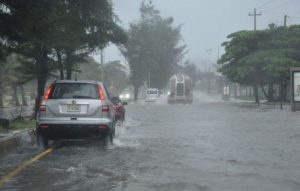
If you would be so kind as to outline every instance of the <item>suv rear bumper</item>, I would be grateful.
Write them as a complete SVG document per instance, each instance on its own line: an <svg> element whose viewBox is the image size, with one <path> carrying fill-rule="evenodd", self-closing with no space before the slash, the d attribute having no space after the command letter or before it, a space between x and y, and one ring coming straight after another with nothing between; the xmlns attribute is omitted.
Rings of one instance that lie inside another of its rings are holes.
<svg viewBox="0 0 300 191"><path fill-rule="evenodd" d="M99 138L106 135L112 131L112 127L106 124L48 124L44 123L37 126L37 132L41 134L51 140L64 139L84 139Z"/></svg>

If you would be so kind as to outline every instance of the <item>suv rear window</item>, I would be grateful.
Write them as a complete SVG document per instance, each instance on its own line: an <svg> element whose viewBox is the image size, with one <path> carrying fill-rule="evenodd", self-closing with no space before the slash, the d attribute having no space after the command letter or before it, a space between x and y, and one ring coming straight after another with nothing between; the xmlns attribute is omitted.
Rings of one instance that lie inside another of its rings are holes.
<svg viewBox="0 0 300 191"><path fill-rule="evenodd" d="M96 84L78 83L57 83L59 84L55 84L51 94L50 95L49 99L69 99L73 98L80 99L98 99L99 97L97 86Z"/></svg>

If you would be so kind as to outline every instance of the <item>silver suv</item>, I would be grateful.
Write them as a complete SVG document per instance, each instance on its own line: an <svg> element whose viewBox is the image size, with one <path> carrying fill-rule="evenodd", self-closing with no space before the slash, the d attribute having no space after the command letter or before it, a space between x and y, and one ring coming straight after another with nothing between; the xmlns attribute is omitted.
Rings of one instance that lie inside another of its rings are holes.
<svg viewBox="0 0 300 191"><path fill-rule="evenodd" d="M71 139L98 138L103 140L104 144L106 145L110 142L112 143L115 132L115 116L113 108L113 105L110 100L108 91L102 83L89 81L79 81L63 80L61 81L54 81L47 89L40 105L37 117L37 125L36 129L38 142L43 148L48 148L48 140Z"/></svg>

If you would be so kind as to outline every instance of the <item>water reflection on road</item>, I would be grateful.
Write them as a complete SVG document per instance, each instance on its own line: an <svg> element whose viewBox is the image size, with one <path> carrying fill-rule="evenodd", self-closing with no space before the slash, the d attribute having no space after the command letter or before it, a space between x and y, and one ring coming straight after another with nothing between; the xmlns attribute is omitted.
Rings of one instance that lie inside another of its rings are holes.
<svg viewBox="0 0 300 191"><path fill-rule="evenodd" d="M300 190L300 125L300 119L297 114L273 109L261 109L248 104L233 102L224 102L220 99L196 97L195 103L191 105L166 105L164 99L155 104L145 104L141 103L131 104L127 107L127 122L117 127L117 135L114 145L107 148L102 147L98 141L63 141L56 150L19 175L11 182L5 186L3 190L115 190L134 191L151 190L155 191L174 190L206 190L239 191L270 190L275 191ZM19 157L23 157L34 151L34 148L25 150ZM7 170L9 165L2 162L2 169ZM2 161L12 158L13 153L9 156L4 157Z"/></svg>

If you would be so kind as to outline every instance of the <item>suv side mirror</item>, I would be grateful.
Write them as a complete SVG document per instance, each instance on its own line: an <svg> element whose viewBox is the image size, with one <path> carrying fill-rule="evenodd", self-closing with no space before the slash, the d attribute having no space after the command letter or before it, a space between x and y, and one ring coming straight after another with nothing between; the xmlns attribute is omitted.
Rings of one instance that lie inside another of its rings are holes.
<svg viewBox="0 0 300 191"><path fill-rule="evenodd" d="M122 102L122 105L128 105L128 103L126 102Z"/></svg>

